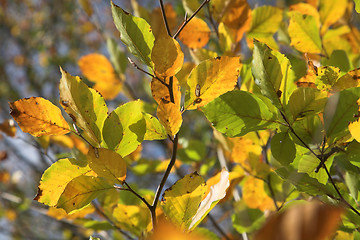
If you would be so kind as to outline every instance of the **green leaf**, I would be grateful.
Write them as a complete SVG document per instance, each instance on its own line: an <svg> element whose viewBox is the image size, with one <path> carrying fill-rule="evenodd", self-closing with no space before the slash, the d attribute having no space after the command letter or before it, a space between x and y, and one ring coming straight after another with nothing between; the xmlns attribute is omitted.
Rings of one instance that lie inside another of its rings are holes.
<svg viewBox="0 0 360 240"><path fill-rule="evenodd" d="M146 130L146 123L142 111L142 104L140 100L129 102L116 108L109 116L104 123L103 134L104 139L103 146L107 148L111 149L115 151L123 157L124 157L135 151L144 139L145 134Z"/></svg>
<svg viewBox="0 0 360 240"><path fill-rule="evenodd" d="M313 115L319 113L324 107L326 103L327 99L327 94L326 92L322 92L316 89L312 88L299 88L294 91L290 97L288 105L289 105L290 111L295 121L297 118L301 118L307 115Z"/></svg>
<svg viewBox="0 0 360 240"><path fill-rule="evenodd" d="M193 216L195 215L199 207L199 205L206 191L206 185L202 177L195 172L187 175L179 180L170 188L165 191L161 202L161 206L167 218L182 229L187 230L191 224Z"/></svg>
<svg viewBox="0 0 360 240"><path fill-rule="evenodd" d="M88 204L99 195L104 193L114 187L106 181L101 178L96 177L92 176L84 176L82 175L71 180L66 186L63 193L62 193L56 206L64 209L68 214L74 210L80 209Z"/></svg>
<svg viewBox="0 0 360 240"><path fill-rule="evenodd" d="M351 164L360 168L360 143L354 140L347 145L346 152L345 152L347 157Z"/></svg>
<svg viewBox="0 0 360 240"><path fill-rule="evenodd" d="M123 158L117 153L111 150L103 148L95 149L91 148L88 153L87 157L89 164L90 168L100 177L104 178L110 182L116 184L122 184L126 177L126 164Z"/></svg>
<svg viewBox="0 0 360 240"><path fill-rule="evenodd" d="M310 144L321 144L324 138L324 128L321 120L319 116L317 115L308 115L301 119L299 119L293 123L292 127L296 133L305 143ZM296 136L295 137L291 131L290 134L292 137L294 142L299 145L303 146L302 142L299 141Z"/></svg>
<svg viewBox="0 0 360 240"><path fill-rule="evenodd" d="M79 77L74 77L60 68L62 75L59 86L60 96L60 103L72 119L77 126L84 130L83 134L86 139L95 147L99 146L102 141L102 129L107 115L108 109L102 96L95 90L90 88L84 83L83 83Z"/></svg>
<svg viewBox="0 0 360 240"><path fill-rule="evenodd" d="M144 140L160 140L165 139L167 138L167 134L165 129L158 119L151 115L147 113L143 113L146 125L146 131L144 136Z"/></svg>
<svg viewBox="0 0 360 240"><path fill-rule="evenodd" d="M355 4L355 9L357 13L360 13L360 0L354 0Z"/></svg>
<svg viewBox="0 0 360 240"><path fill-rule="evenodd" d="M358 197L359 189L359 183L358 174L357 174L354 172L345 172L345 182L348 187L351 197L356 201Z"/></svg>
<svg viewBox="0 0 360 240"><path fill-rule="evenodd" d="M333 140L348 134L349 130L347 129L349 122L356 120L354 116L358 113L358 106L357 102L360 96L360 88L356 87L357 88L352 88L341 91L334 94L329 98L325 107L324 114L324 123L327 136Z"/></svg>
<svg viewBox="0 0 360 240"><path fill-rule="evenodd" d="M306 173L311 177L317 179L320 183L325 184L327 183L328 177L326 173L325 169L321 168L318 172L314 172L320 163L320 160L312 154L308 152L308 154L301 155L297 157L299 158L293 162L297 161L298 163L298 172L301 173ZM333 157L329 157L325 163L325 165L329 170L331 166L333 161Z"/></svg>
<svg viewBox="0 0 360 240"><path fill-rule="evenodd" d="M254 131L271 128L277 125L277 113L270 111L269 107L257 96L248 92L237 90L225 93L202 108L207 118L217 130L230 137L241 136L249 132Z"/></svg>
<svg viewBox="0 0 360 240"><path fill-rule="evenodd" d="M125 11L116 5L111 1L112 14L115 24L117 28L120 33L120 37L122 41L128 48L131 53L137 57L143 62L150 67L154 66L151 60L151 53L154 43L155 38L152 32L151 26L142 18L136 17Z"/></svg>
<svg viewBox="0 0 360 240"><path fill-rule="evenodd" d="M206 145L202 142L197 140L193 140L187 141L185 139L181 139L179 142L182 146L182 148L178 149L178 156L181 160L183 162L201 161L205 159L206 155Z"/></svg>
<svg viewBox="0 0 360 240"><path fill-rule="evenodd" d="M330 59L327 60L326 58L323 59L324 63L323 65L328 65L333 66L338 68L343 72L348 72L349 70L353 68L351 63L346 52L343 50L334 50L331 54Z"/></svg>
<svg viewBox="0 0 360 240"><path fill-rule="evenodd" d="M315 83L318 89L323 89L330 90L337 80L339 76L340 70L339 68L330 66L324 66L326 67L322 67L318 68L318 75L315 80Z"/></svg>
<svg viewBox="0 0 360 240"><path fill-rule="evenodd" d="M294 83L292 77L295 77L295 74L290 74L290 70L291 66L290 62L285 56L278 52L272 50L264 44L254 40L254 46L252 66L252 73L254 77L256 85L260 88L262 94L270 99L273 104L280 110L284 110L282 104L286 104L292 92L296 88Z"/></svg>
<svg viewBox="0 0 360 240"><path fill-rule="evenodd" d="M110 55L110 59L117 73L122 74L124 74L125 73L128 61L125 53L121 51L118 45L115 40L111 38L107 38L107 49Z"/></svg>
<svg viewBox="0 0 360 240"><path fill-rule="evenodd" d="M233 213L231 217L233 225L236 231L240 233L252 232L255 230L259 229L265 221L265 217L263 212L261 210L248 208L244 202L240 201L241 202L236 202L235 209L235 213Z"/></svg>
<svg viewBox="0 0 360 240"><path fill-rule="evenodd" d="M75 178L79 177L79 176L93 173L93 172L88 165L86 160L66 158L67 159L61 159L56 162L49 167L42 175L38 189L38 193L34 199L41 203L43 203L49 206L55 206L64 190L69 182Z"/></svg>
<svg viewBox="0 0 360 240"><path fill-rule="evenodd" d="M298 50L302 52L313 53L321 53L322 49L321 39L320 37L319 28L314 17L310 15L304 15L296 11L289 12L290 21L288 30L291 40L291 45L295 47Z"/></svg>
<svg viewBox="0 0 360 240"><path fill-rule="evenodd" d="M296 151L295 145L294 143L287 132L280 132L275 135L271 140L271 152L275 159L285 166L289 164L295 159Z"/></svg>

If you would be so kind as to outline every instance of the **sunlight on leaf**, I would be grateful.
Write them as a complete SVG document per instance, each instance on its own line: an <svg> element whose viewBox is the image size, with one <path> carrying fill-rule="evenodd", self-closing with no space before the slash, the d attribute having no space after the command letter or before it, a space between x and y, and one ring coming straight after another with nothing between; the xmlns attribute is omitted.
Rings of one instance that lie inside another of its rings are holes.
<svg viewBox="0 0 360 240"><path fill-rule="evenodd" d="M165 129L158 119L151 115L146 113L144 113L144 117L146 124L146 131L144 136L144 140L158 140L165 139L167 138L167 134Z"/></svg>
<svg viewBox="0 0 360 240"><path fill-rule="evenodd" d="M72 76L60 68L62 75L59 86L60 96L60 103L78 127L84 130L84 136L89 142L95 146L99 146L102 141L102 130L104 122L107 116L108 109L102 96L93 89L89 88L86 84L82 82L80 78Z"/></svg>
<svg viewBox="0 0 360 240"><path fill-rule="evenodd" d="M160 122L165 128L167 132L170 136L174 136L179 131L183 121L181 112L178 106L171 102L161 101L157 109L157 118L158 116Z"/></svg>
<svg viewBox="0 0 360 240"><path fill-rule="evenodd" d="M321 0L320 3L319 10L320 18L322 23L321 32L322 34L326 32L326 31L329 27L330 26L339 20L344 14L346 10L347 4L347 0Z"/></svg>
<svg viewBox="0 0 360 240"><path fill-rule="evenodd" d="M194 17L185 27L181 32L179 35L179 38L187 47L195 49L196 48L201 48L205 46L208 42L210 38L210 34L211 32L206 22L199 18L195 17Z"/></svg>
<svg viewBox="0 0 360 240"><path fill-rule="evenodd" d="M95 149L91 148L88 153L87 157L89 164L90 168L100 177L104 178L110 182L117 184L122 184L126 177L126 163L122 157L117 153L111 150L103 148Z"/></svg>
<svg viewBox="0 0 360 240"><path fill-rule="evenodd" d="M222 94L227 92L233 90L237 82L241 67L240 58L238 57L230 57L224 56L211 59L204 61L194 68L191 72L187 80L188 88L186 92L185 99L185 109L189 110L196 109L205 105L216 98Z"/></svg>
<svg viewBox="0 0 360 240"><path fill-rule="evenodd" d="M45 135L60 135L68 133L70 129L68 124L63 117L59 108L46 99L39 97L32 97L30 98L21 99L17 101L9 103L11 116L13 117L23 131L37 137Z"/></svg>
<svg viewBox="0 0 360 240"><path fill-rule="evenodd" d="M71 180L66 186L60 197L58 203L57 201L56 207L63 208L67 213L71 213L73 211L81 208L87 205L94 199L101 194L103 194L107 191L114 188L113 186L103 179L98 177L81 175Z"/></svg>
<svg viewBox="0 0 360 240"><path fill-rule="evenodd" d="M168 102L170 102L171 101L169 89L164 83L169 84L170 82L169 78L166 78L163 83L162 81L156 78L153 78L151 82L151 89L152 95L155 101L159 104L161 103L162 99L163 99ZM176 77L172 77L172 91L174 99L175 105L180 109L181 94L180 89L180 85L177 78Z"/></svg>
<svg viewBox="0 0 360 240"><path fill-rule="evenodd" d="M206 185L202 177L196 173L189 174L179 180L170 188L165 191L161 202L161 206L167 218L177 226L185 231L189 229L193 217L196 213L199 207L199 205L205 193L206 189Z"/></svg>
<svg viewBox="0 0 360 240"><path fill-rule="evenodd" d="M273 201L266 193L264 189L264 181L261 180L253 177L249 176L244 184L243 189L243 199L247 205L251 208L257 208L263 211L268 210L272 210L274 209L274 205Z"/></svg>

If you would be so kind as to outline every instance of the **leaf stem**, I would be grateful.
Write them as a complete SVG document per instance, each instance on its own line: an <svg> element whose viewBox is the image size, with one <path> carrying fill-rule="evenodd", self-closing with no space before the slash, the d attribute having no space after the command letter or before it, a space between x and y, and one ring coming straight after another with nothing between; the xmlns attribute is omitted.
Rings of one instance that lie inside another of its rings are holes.
<svg viewBox="0 0 360 240"><path fill-rule="evenodd" d="M126 190L131 192L143 202L149 209L150 210L151 210L151 206L147 200L141 196L135 191L134 191L126 181L124 181L124 183L127 187L127 189L119 188L118 189L122 190Z"/></svg>
<svg viewBox="0 0 360 240"><path fill-rule="evenodd" d="M173 166L174 166L176 159L177 150L178 144L178 135L176 134L173 141L173 145L172 156L169 164L158 187L157 189L153 203L150 209L152 218L153 228L154 230L156 227L156 209L160 196L161 193L169 175Z"/></svg>
<svg viewBox="0 0 360 240"><path fill-rule="evenodd" d="M174 39L176 39L180 33L192 18L196 16L196 15L202 8L206 3L210 2L210 0L204 0L203 2L198 8L190 17L185 19L182 24L177 31L173 36Z"/></svg>
<svg viewBox="0 0 360 240"><path fill-rule="evenodd" d="M167 33L171 38L171 35L169 27L167 20L166 14L165 12L164 5L162 0L158 1L160 2L160 6L161 10L164 23Z"/></svg>
<svg viewBox="0 0 360 240"><path fill-rule="evenodd" d="M136 68L138 70L139 70L144 73L152 77L152 78L156 78L154 75L144 70L137 65L132 59L128 57L128 60L132 66Z"/></svg>

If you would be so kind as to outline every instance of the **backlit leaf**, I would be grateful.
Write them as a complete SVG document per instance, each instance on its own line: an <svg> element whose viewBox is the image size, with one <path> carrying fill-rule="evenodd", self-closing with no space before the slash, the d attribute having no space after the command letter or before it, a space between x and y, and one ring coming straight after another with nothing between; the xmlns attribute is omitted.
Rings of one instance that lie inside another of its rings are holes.
<svg viewBox="0 0 360 240"><path fill-rule="evenodd" d="M322 23L321 33L325 33L329 26L336 22L344 15L347 5L347 0L320 0L319 10L320 18L320 19Z"/></svg>
<svg viewBox="0 0 360 240"><path fill-rule="evenodd" d="M316 79L315 78L315 83L318 89L321 89L330 90L333 85L334 85L338 78L340 73L340 69L336 67L328 66L323 66L325 67L320 67L317 69L318 75Z"/></svg>
<svg viewBox="0 0 360 240"><path fill-rule="evenodd" d="M360 142L360 121L358 118L356 121L352 122L348 125L348 128L352 136L356 141Z"/></svg>
<svg viewBox="0 0 360 240"><path fill-rule="evenodd" d="M146 113L144 113L144 117L146 124L146 132L144 136L144 140L158 140L165 139L167 138L167 134L165 129L158 119L151 115Z"/></svg>
<svg viewBox="0 0 360 240"><path fill-rule="evenodd" d="M193 216L189 229L194 229L206 216L215 206L219 201L225 197L227 188L228 188L230 184L229 179L229 172L224 169L221 173L220 177L219 182L215 183L214 185L210 186L210 190L200 204L195 215Z"/></svg>
<svg viewBox="0 0 360 240"><path fill-rule="evenodd" d="M129 205L117 204L115 208L113 209L112 216L113 216L115 220L115 224L120 227L120 228L128 231L134 234L139 237L140 237L148 225L151 221L149 209L143 206L133 205Z"/></svg>
<svg viewBox="0 0 360 240"><path fill-rule="evenodd" d="M61 114L60 109L49 101L40 97L32 97L30 98L21 99L17 101L9 103L11 116L13 117L23 131L37 137L45 135L60 135L68 133L70 130L69 126Z"/></svg>
<svg viewBox="0 0 360 240"><path fill-rule="evenodd" d="M89 88L85 83L83 83L79 77L74 77L60 68L62 75L59 86L60 94L60 103L72 119L77 126L84 130L83 136L95 146L99 146L102 141L102 130L105 119L106 119L108 110L105 101L101 95L93 89Z"/></svg>
<svg viewBox="0 0 360 240"><path fill-rule="evenodd" d="M66 186L60 197L58 203L57 201L56 207L63 208L68 214L74 210L80 209L88 204L94 199L101 194L103 194L109 190L114 188L113 186L103 179L98 177L81 175L71 180Z"/></svg>
<svg viewBox="0 0 360 240"><path fill-rule="evenodd" d="M144 139L144 137L146 130L146 123L143 116L142 109L142 104L140 100L129 102L118 107L112 112L110 114L105 121L103 131L104 140L103 145L106 148L112 149L123 157L127 156L127 155L136 150L136 149L141 143Z"/></svg>
<svg viewBox="0 0 360 240"><path fill-rule="evenodd" d="M176 182L172 187L168 189L164 192L163 199L161 203L161 206L167 218L182 229L184 230L188 230L192 221L192 219L196 213L199 207L199 205L205 193L206 189L206 185L202 177L196 173L189 174L184 177Z"/></svg>
<svg viewBox="0 0 360 240"><path fill-rule="evenodd" d="M310 88L297 88L292 94L289 100L289 108L294 120L298 119L296 118L301 118L307 115L316 114L321 111L324 107L326 103L327 99L327 95L326 92L317 90L318 89Z"/></svg>
<svg viewBox="0 0 360 240"><path fill-rule="evenodd" d="M168 34L165 26L160 7L157 7L151 12L149 22L156 38L159 36L166 35ZM164 3L164 9L166 14L167 22L169 27L170 33L174 33L175 26L176 28L178 24L176 11L174 10L173 6L169 1L168 3Z"/></svg>
<svg viewBox="0 0 360 240"><path fill-rule="evenodd" d="M156 78L153 78L151 82L151 89L152 95L155 101L159 104L161 103L162 99L163 99L168 102L171 102L172 98L171 100L169 89L165 84L170 84L170 78L165 78L164 82ZM176 106L180 109L181 94L180 90L180 86L177 78L176 77L172 77L172 89L174 101Z"/></svg>
<svg viewBox="0 0 360 240"><path fill-rule="evenodd" d="M253 177L248 177L244 185L242 190L243 192L243 198L246 204L251 208L257 208L263 211L267 210L271 210L274 209L274 205L273 201L266 193L264 189L264 181L261 180Z"/></svg>
<svg viewBox="0 0 360 240"><path fill-rule="evenodd" d="M190 74L187 82L188 86L185 97L185 109L191 110L205 105L216 98L222 94L227 92L233 90L237 82L238 77L240 72L241 65L239 57L230 57L224 56L204 61L194 68Z"/></svg>
<svg viewBox="0 0 360 240"><path fill-rule="evenodd" d="M318 27L319 25L320 27L320 17L319 13L315 7L308 3L298 3L290 6L289 9L291 11L295 11L299 12L303 15L309 15L314 17L316 21Z"/></svg>
<svg viewBox="0 0 360 240"><path fill-rule="evenodd" d="M210 38L210 34L211 32L206 22L199 18L195 17L194 17L184 28L179 34L179 38L184 44L190 48L201 48L205 46L208 42Z"/></svg>
<svg viewBox="0 0 360 240"><path fill-rule="evenodd" d="M296 88L293 82L293 78L290 61L282 54L276 51L272 50L264 44L254 40L254 47L252 65L251 67L252 73L255 79L255 84L259 87L262 94L271 100L272 103L279 109L283 110L283 104L286 104L292 92Z"/></svg>
<svg viewBox="0 0 360 240"><path fill-rule="evenodd" d="M116 75L112 65L107 58L103 55L94 53L83 56L79 59L78 64L84 76L91 81L95 82L94 89L100 92L105 99L114 99L120 91L122 87L122 84L120 80Z"/></svg>
<svg viewBox="0 0 360 240"><path fill-rule="evenodd" d="M120 49L117 42L113 39L111 38L107 38L107 49L110 55L110 58L111 62L115 69L118 74L124 74L128 63L128 61L126 57L126 54L120 50Z"/></svg>
<svg viewBox="0 0 360 240"><path fill-rule="evenodd" d="M360 1L358 0L354 0L355 4L355 9L357 13L360 13Z"/></svg>
<svg viewBox="0 0 360 240"><path fill-rule="evenodd" d="M89 167L86 161L80 160L71 159L65 158L67 159L61 159L56 162L49 167L44 173L41 178L40 184L38 188L38 193L34 199L49 206L55 206L68 183L73 179L79 176L84 175L96 175Z"/></svg>
<svg viewBox="0 0 360 240"><path fill-rule="evenodd" d="M333 86L333 91L340 91L349 88L356 87L360 87L360 68L359 68L352 70L347 73L338 79L334 85Z"/></svg>
<svg viewBox="0 0 360 240"><path fill-rule="evenodd" d="M332 237L336 230L341 220L342 208L317 202L312 202L303 204L290 207L284 211L276 213L270 217L266 223L255 236L254 240L261 240L265 239L272 240L278 240L297 239L302 240L311 239L324 240Z"/></svg>
<svg viewBox="0 0 360 240"><path fill-rule="evenodd" d="M153 47L155 38L152 32L150 25L144 19L133 16L116 5L111 1L112 14L115 24L120 33L120 37L122 41L128 48L131 53L137 57L143 62L150 67L154 66L151 60L151 51Z"/></svg>
<svg viewBox="0 0 360 240"><path fill-rule="evenodd" d="M295 158L296 154L296 150L294 142L292 140L287 132L281 132L274 135L274 136L271 140L271 152L275 159L281 163L283 165L287 165L291 163Z"/></svg>
<svg viewBox="0 0 360 240"><path fill-rule="evenodd" d="M248 92L237 90L232 91L222 95L203 107L202 109L207 118L217 130L230 137L241 136L249 132L264 129L271 128L273 124L277 122L277 116L276 112L272 112L266 104L258 97Z"/></svg>
<svg viewBox="0 0 360 240"><path fill-rule="evenodd" d="M288 29L289 35L291 39L291 45L295 47L299 51L310 53L321 53L322 49L322 46L320 37L319 28L314 17L309 15L303 15L297 11L289 12L290 20Z"/></svg>
<svg viewBox="0 0 360 240"><path fill-rule="evenodd" d="M349 132L347 128L349 123L355 120L354 115L358 114L358 106L357 102L360 96L360 88L356 87L357 88L352 88L344 90L340 92L336 93L329 98L325 107L324 114L324 121L326 133L327 136L333 139L344 135Z"/></svg>
<svg viewBox="0 0 360 240"><path fill-rule="evenodd" d="M155 40L151 55L151 58L154 64L154 69L156 75L163 78L166 77L174 76L182 67L184 59L184 55L179 44L176 40L171 37L167 35L162 35Z"/></svg>
<svg viewBox="0 0 360 240"><path fill-rule="evenodd" d="M117 153L111 150L103 148L95 149L91 148L88 153L87 157L89 164L90 168L100 177L104 178L111 182L115 184L122 184L126 177L126 163L122 157Z"/></svg>
<svg viewBox="0 0 360 240"><path fill-rule="evenodd" d="M170 136L174 136L179 131L182 124L182 115L180 110L178 106L171 102L161 101L157 109L157 115L161 124L165 127L166 131Z"/></svg>

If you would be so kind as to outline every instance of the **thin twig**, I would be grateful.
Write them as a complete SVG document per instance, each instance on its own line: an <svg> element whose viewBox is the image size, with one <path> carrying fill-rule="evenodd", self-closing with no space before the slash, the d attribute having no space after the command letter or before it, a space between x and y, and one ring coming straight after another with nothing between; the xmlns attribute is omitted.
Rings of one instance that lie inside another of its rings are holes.
<svg viewBox="0 0 360 240"><path fill-rule="evenodd" d="M185 19L182 24L177 31L173 36L174 39L176 39L180 33L192 18L196 16L196 15L202 8L206 3L210 2L210 0L204 0L202 4L199 7L190 17Z"/></svg>
<svg viewBox="0 0 360 240"><path fill-rule="evenodd" d="M210 221L211 221L213 225L221 235L222 237L223 235L224 239L229 240L230 240L230 239L225 232L221 227L210 213L208 213L208 217Z"/></svg>
<svg viewBox="0 0 360 240"><path fill-rule="evenodd" d="M117 230L124 236L130 240L134 240L136 239L132 237L126 232L120 228L115 224L114 223L103 211L93 200L92 204L96 210L97 213L105 218L107 221L108 222Z"/></svg>
<svg viewBox="0 0 360 240"><path fill-rule="evenodd" d="M171 37L171 35L169 27L167 20L167 19L164 7L163 2L162 0L158 1L160 2L160 6L161 10L164 23L166 30L169 36Z"/></svg>
<svg viewBox="0 0 360 240"><path fill-rule="evenodd" d="M178 144L178 135L176 134L174 139L173 144L172 156L169 164L159 185L157 189L153 203L151 207L151 212L153 225L153 229L155 229L156 225L156 212L155 212L160 196L161 193L164 186L171 171L173 166L174 166L176 159L177 150Z"/></svg>
<svg viewBox="0 0 360 240"><path fill-rule="evenodd" d="M126 181L124 181L124 183L127 187L127 189L119 188L117 189L123 190L127 190L131 192L136 196L151 210L151 206L147 200L141 196L135 191L134 191Z"/></svg>
<svg viewBox="0 0 360 240"><path fill-rule="evenodd" d="M128 60L132 66L136 68L138 70L139 70L144 73L148 75L153 78L156 78L154 75L144 70L137 65L132 59L128 57Z"/></svg>

